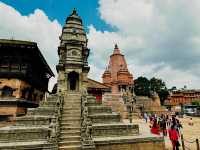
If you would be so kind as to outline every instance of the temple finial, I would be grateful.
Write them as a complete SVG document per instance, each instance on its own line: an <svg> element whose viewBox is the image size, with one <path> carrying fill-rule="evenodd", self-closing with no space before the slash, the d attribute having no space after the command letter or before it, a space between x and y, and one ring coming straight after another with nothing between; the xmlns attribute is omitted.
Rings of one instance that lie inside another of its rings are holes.
<svg viewBox="0 0 200 150"><path fill-rule="evenodd" d="M72 14L73 15L77 15L76 7L75 9L74 7Z"/></svg>
<svg viewBox="0 0 200 150"><path fill-rule="evenodd" d="M118 45L116 43L115 45L115 49L118 49Z"/></svg>

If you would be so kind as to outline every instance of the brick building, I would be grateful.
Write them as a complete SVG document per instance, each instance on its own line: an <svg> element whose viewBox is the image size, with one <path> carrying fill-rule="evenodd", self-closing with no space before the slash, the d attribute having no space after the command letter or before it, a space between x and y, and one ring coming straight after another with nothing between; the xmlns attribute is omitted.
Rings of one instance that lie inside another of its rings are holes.
<svg viewBox="0 0 200 150"><path fill-rule="evenodd" d="M171 106L175 106L183 104L183 105L186 104L192 104L190 103L194 100L196 100L200 99L200 90L175 90L177 91L172 91L172 92L168 99L166 100L165 101L165 105Z"/></svg>
<svg viewBox="0 0 200 150"><path fill-rule="evenodd" d="M34 107L38 106L40 100L44 99L44 95L48 90L48 83L50 78L54 75L38 48L36 43L32 42L23 41L15 40L11 40L1 39L0 42L0 117L24 115L26 112L26 108Z"/></svg>
<svg viewBox="0 0 200 150"><path fill-rule="evenodd" d="M120 53L120 51L117 45L116 44L113 53L110 57L109 64L102 76L103 82L106 85L110 87L111 87L112 94L119 94L124 90L130 90L132 89L133 81L133 77L131 73L129 72L124 55Z"/></svg>
<svg viewBox="0 0 200 150"><path fill-rule="evenodd" d="M96 97L96 101L99 102L103 101L102 100L102 97L105 92L110 92L110 87L107 86L102 83L99 82L92 79L88 78L87 88L88 94L90 94Z"/></svg>

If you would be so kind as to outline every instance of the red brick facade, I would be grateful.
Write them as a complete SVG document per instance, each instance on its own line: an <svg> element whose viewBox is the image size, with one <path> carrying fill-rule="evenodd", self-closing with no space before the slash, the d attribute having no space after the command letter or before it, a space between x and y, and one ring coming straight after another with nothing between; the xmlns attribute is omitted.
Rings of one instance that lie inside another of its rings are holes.
<svg viewBox="0 0 200 150"><path fill-rule="evenodd" d="M115 45L115 48L113 53L110 57L109 65L108 66L102 76L103 82L106 85L110 87L113 94L117 94L121 93L122 90L127 90L131 88L133 83L133 78L132 74L128 71L128 69L124 55L121 54L119 49L117 45Z"/></svg>
<svg viewBox="0 0 200 150"><path fill-rule="evenodd" d="M200 91L198 90L176 90L178 91L173 91L170 97L165 101L165 105L169 105L174 106L182 104L189 104L194 100L200 99Z"/></svg>

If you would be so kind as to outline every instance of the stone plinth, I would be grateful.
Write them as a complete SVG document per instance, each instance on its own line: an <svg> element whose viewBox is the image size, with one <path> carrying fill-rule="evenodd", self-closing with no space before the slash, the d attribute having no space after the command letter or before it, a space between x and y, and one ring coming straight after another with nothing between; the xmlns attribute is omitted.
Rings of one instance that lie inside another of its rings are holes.
<svg viewBox="0 0 200 150"><path fill-rule="evenodd" d="M14 142L20 141L24 141L25 138L27 142L28 141L43 141L47 139L48 137L48 130L49 132L48 126L44 127L32 127L28 126L24 127L22 126L18 127L14 126L10 126L8 127L0 128L0 141L3 142L16 141Z"/></svg>
<svg viewBox="0 0 200 150"><path fill-rule="evenodd" d="M116 112L120 113L120 114L122 118L122 119L126 119L128 118L128 114L126 105L125 105L123 100L121 96L122 95L117 94L113 95L114 94L110 94L106 93L108 94L104 94L103 101L102 100L103 105L110 107L111 107L112 110Z"/></svg>
<svg viewBox="0 0 200 150"><path fill-rule="evenodd" d="M117 137L99 138L94 138L94 141L96 146L96 150L162 150L166 149L164 148L165 146L163 140L165 140L161 137L149 137L141 136L137 135L139 136L133 136L121 137Z"/></svg>
<svg viewBox="0 0 200 150"><path fill-rule="evenodd" d="M54 124L58 118L56 118L60 115L58 114L60 107L59 108L60 103L58 100L58 95L54 95L47 98L47 101L41 103L41 106L37 108L33 109L28 109L28 112L26 116L20 117L16 117L15 124L11 126L0 128L0 149L4 149L9 150L14 149L18 149L23 150L21 149L49 150L49 149L53 150L57 150L56 137L56 133L55 124Z"/></svg>
<svg viewBox="0 0 200 150"><path fill-rule="evenodd" d="M143 107L143 111L146 112L160 114L164 114L168 113L165 109L165 108L160 105L160 101L159 97L155 97L151 98L144 96L137 96L136 98L137 100L135 105L138 107L136 108Z"/></svg>
<svg viewBox="0 0 200 150"><path fill-rule="evenodd" d="M93 126L92 135L95 137L108 137L125 136L138 135L139 131L139 129L138 125L128 124L121 123L117 122L119 123L101 124L94 124Z"/></svg>

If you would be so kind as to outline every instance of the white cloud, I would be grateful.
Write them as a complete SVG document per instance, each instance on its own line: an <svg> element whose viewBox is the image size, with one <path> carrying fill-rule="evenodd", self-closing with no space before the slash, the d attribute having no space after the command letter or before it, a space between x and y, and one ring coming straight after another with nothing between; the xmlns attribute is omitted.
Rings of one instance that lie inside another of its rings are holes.
<svg viewBox="0 0 200 150"><path fill-rule="evenodd" d="M48 17L42 10L38 9L37 9L32 13L27 16L25 16L21 15L18 11L11 7L1 2L0 3L0 38L13 38L19 40L25 40L37 42L39 48L46 59L48 63L56 75L56 73L55 66L58 62L57 48L59 44L59 38L58 38L61 33L61 25L57 22L59 21L55 20L51 21ZM50 90L56 81L56 80L52 78L50 84Z"/></svg>
<svg viewBox="0 0 200 150"><path fill-rule="evenodd" d="M143 76L151 77L155 76L163 79L169 87L172 86L182 87L185 85L192 88L200 88L200 77L199 79L200 72L199 68L200 64L199 60L200 56L200 21L198 15L200 12L200 0L194 0L190 1L186 0L166 0L164 1L154 0L99 0L99 11L101 19L113 27L117 28L117 30L112 32L106 31L99 31L92 25L89 26L88 38L89 40L88 46L91 50L90 61L91 67L89 76L100 81L101 81L101 76L107 64L116 42L125 56L129 65L129 70L133 73L134 77ZM24 40L28 40L37 42L40 49L44 55L51 67L55 71L55 66L58 60L57 55L57 47L60 43L58 38L61 33L62 27L56 20L51 21L43 11L39 9L37 9L32 13L26 16L21 15L17 10L1 2L0 3L0 38L12 38ZM51 85L55 82L55 78Z"/></svg>
<svg viewBox="0 0 200 150"><path fill-rule="evenodd" d="M109 57L112 52L114 47L114 43L118 43L119 47L126 58L129 65L130 70L136 78L141 75L149 77L155 76L163 79L169 87L172 86L182 87L186 85L191 88L200 88L200 77L199 79L200 70L196 68L200 67L200 22L198 14L200 14L200 0L194 0L190 1L186 0L167 0L163 1L155 0L99 0L99 11L101 19L113 27L117 27L117 31L110 32L108 31L97 31L94 26L90 25L88 34L89 42L89 46L93 52L91 59L98 71L97 67L101 70L105 68L108 62ZM95 74L92 68L91 69L91 74Z"/></svg>

